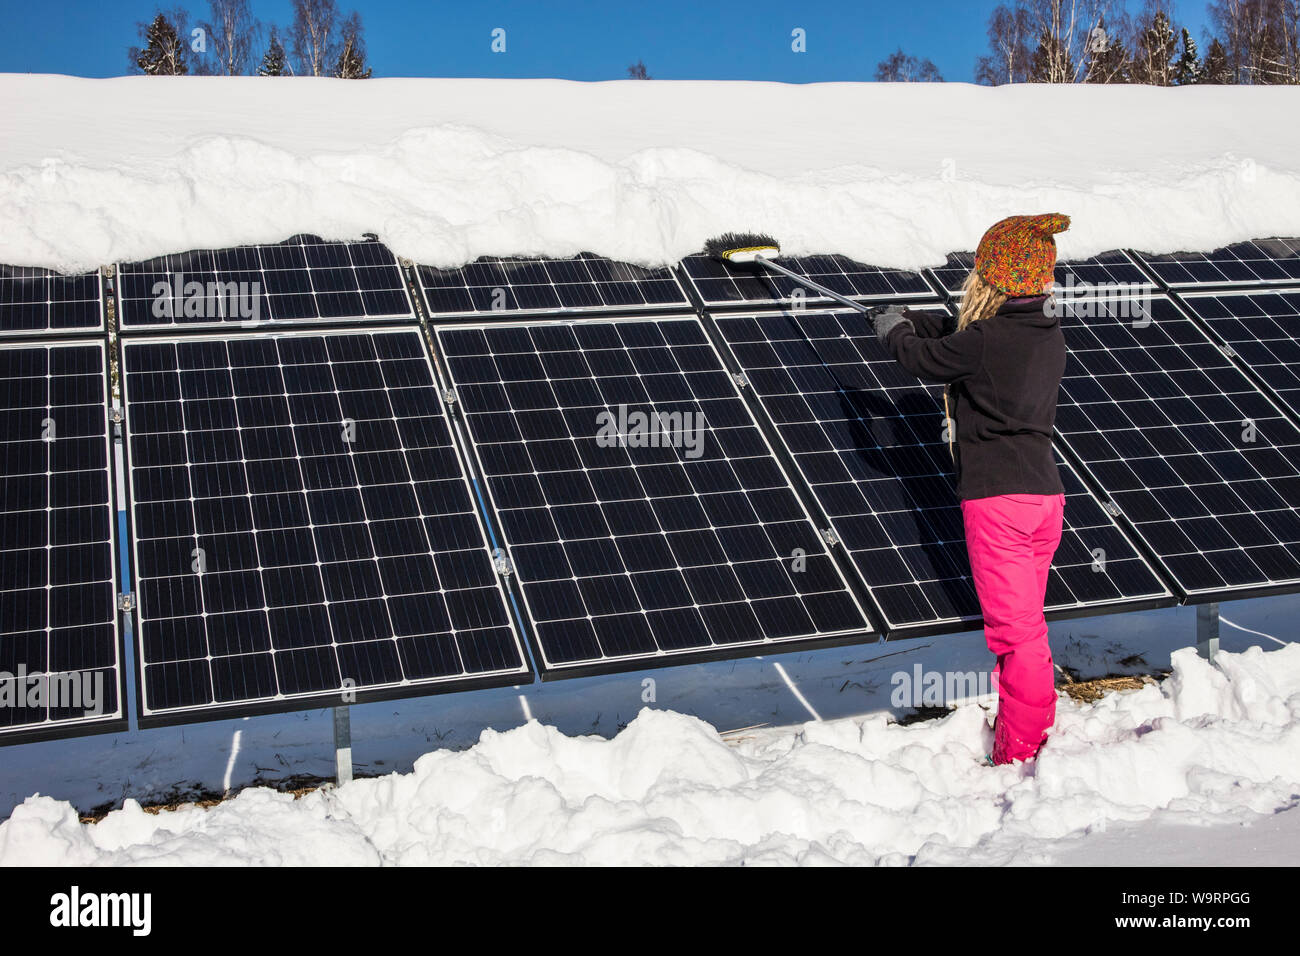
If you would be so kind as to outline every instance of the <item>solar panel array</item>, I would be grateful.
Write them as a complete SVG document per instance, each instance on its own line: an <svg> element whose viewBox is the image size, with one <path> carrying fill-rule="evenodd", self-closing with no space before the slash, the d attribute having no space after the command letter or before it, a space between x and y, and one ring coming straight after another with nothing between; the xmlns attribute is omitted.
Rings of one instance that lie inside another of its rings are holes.
<svg viewBox="0 0 1300 956"><path fill-rule="evenodd" d="M1186 593L1204 595L1295 586L1300 578L1300 431L1208 337L1167 298L1155 297L1145 312L1125 315L1125 303L1109 303L1091 318L1066 305L1062 321L1068 352L1056 427L1063 441L1130 522Z"/></svg>
<svg viewBox="0 0 1300 956"><path fill-rule="evenodd" d="M1084 286L1137 286L1150 285L1150 280L1137 264L1123 251L1114 250L1092 257L1058 262L1054 272L1054 279L1064 292ZM974 267L975 256L973 252L959 252L949 254L944 265L929 270L942 289L954 296L962 295L962 284ZM1135 294L1141 290L1134 289L1129 294Z"/></svg>
<svg viewBox="0 0 1300 956"><path fill-rule="evenodd" d="M0 265L0 334L94 332L104 329L99 272L60 274L46 269Z"/></svg>
<svg viewBox="0 0 1300 956"><path fill-rule="evenodd" d="M0 699L0 738L3 742L115 728L122 724L122 682L118 635L106 393L107 372L103 342L0 343L0 555Z"/></svg>
<svg viewBox="0 0 1300 956"><path fill-rule="evenodd" d="M417 270L428 313L435 317L480 316L516 313L540 314L633 311L688 307L688 300L670 268L652 269L588 254L565 259L485 257L459 268L441 269L421 265Z"/></svg>
<svg viewBox="0 0 1300 956"><path fill-rule="evenodd" d="M717 316L717 325L803 475L850 553L892 629L932 628L977 620L980 611L969 577L962 521L953 488L940 389L922 384L897 365L859 312L799 312ZM1066 529L1049 578L1047 608L1055 612L1167 599L1170 594L1111 518L1089 494L1071 468L1061 462L1067 490Z"/></svg>
<svg viewBox="0 0 1300 956"><path fill-rule="evenodd" d="M396 259L382 244L295 237L281 244L197 251L118 266L117 282L140 715L147 725L521 682L531 676L525 633L545 678L860 640L878 625L897 633L958 630L978 620L937 391L898 369L857 312L763 310L798 298L793 280L696 255L679 272L704 304L723 358L672 269L650 270L588 254L566 259L485 258L455 270L416 269L436 346L431 356ZM1161 575L1194 601L1300 589L1300 240L1274 238L1202 254L1106 254L1059 265L1057 283L1138 286L1151 275L1180 292L1129 313L1127 300L1061 302L1069 355L1057 420L1067 524L1047 588L1049 617L1166 604L1174 600ZM112 729L125 725L102 278L0 266L0 664L0 694L28 693L21 706L0 708L0 743ZM924 304L959 289L974 257L958 252L926 277L831 256L785 257L781 263L851 298ZM369 323L346 331L277 327ZM66 696L29 694L43 682Z"/></svg>
<svg viewBox="0 0 1300 956"><path fill-rule="evenodd" d="M786 304L796 294L808 303L827 302L828 298L806 290L793 280L754 264L731 265L702 254L685 257L681 263L684 272L705 306ZM861 264L841 255L814 255L801 257L778 257L776 262L846 297L866 299L911 299L932 298L934 294L921 274Z"/></svg>
<svg viewBox="0 0 1300 956"><path fill-rule="evenodd" d="M677 661L697 655L867 633L870 625L696 318L436 328L435 332L523 590L544 670L599 669L651 661ZM664 424L640 431L637 416Z"/></svg>
<svg viewBox="0 0 1300 956"><path fill-rule="evenodd" d="M1233 349L1244 366L1254 372L1286 405L1294 415L1300 416L1300 290L1269 292L1235 292L1220 294L1185 294L1181 300L1190 311L1208 325L1214 335Z"/></svg>
<svg viewBox="0 0 1300 956"><path fill-rule="evenodd" d="M1235 244L1210 252L1183 252L1164 254L1137 253L1137 258L1155 275L1170 288L1187 288L1205 285L1264 285L1300 282L1300 238L1273 238L1254 240Z"/></svg>
<svg viewBox="0 0 1300 956"><path fill-rule="evenodd" d="M393 254L379 242L327 242L311 236L299 236L278 244L193 251L117 266L119 326L123 331L187 327L208 328L237 325L250 329L266 325L413 318L414 314L403 274Z"/></svg>
<svg viewBox="0 0 1300 956"><path fill-rule="evenodd" d="M432 692L446 685L515 681L529 673L498 582L484 530L452 440L418 329L352 334L289 334L130 340L123 344L122 366L127 418L143 714L148 716L230 709L241 704L338 698L340 692Z"/></svg>

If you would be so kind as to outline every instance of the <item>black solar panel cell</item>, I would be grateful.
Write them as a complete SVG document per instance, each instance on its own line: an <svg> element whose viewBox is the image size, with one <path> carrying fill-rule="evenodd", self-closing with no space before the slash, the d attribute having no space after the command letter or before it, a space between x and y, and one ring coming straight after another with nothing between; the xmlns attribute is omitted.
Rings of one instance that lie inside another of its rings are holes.
<svg viewBox="0 0 1300 956"><path fill-rule="evenodd" d="M81 732L122 721L121 688L107 413L105 349L101 343L52 343L36 345L0 344L0 577L0 693L11 706L0 707L0 742Z"/></svg>
<svg viewBox="0 0 1300 956"><path fill-rule="evenodd" d="M1300 579L1300 432L1168 298L1156 297L1147 316L1123 315L1119 306L1105 307L1097 317L1080 316L1067 306L1063 320L1069 355L1057 420L1058 431L1187 593L1204 596L1238 589L1265 588Z"/></svg>
<svg viewBox="0 0 1300 956"><path fill-rule="evenodd" d="M456 269L442 269L422 265L417 270L428 310L435 317L524 313L534 314L584 312L641 311L687 306L686 296L668 268L649 269L584 253L571 259L485 258Z"/></svg>
<svg viewBox="0 0 1300 956"><path fill-rule="evenodd" d="M468 480L460 465L418 330L355 334L288 334L123 342L145 715L164 720L170 715L271 704L288 708L349 689L409 695L496 681L527 673Z"/></svg>
<svg viewBox="0 0 1300 956"><path fill-rule="evenodd" d="M61 274L38 268L0 265L0 335L10 334L63 333L101 331L104 327L99 274L95 272L76 274Z"/></svg>
<svg viewBox="0 0 1300 956"><path fill-rule="evenodd" d="M118 292L121 326L124 330L183 327L209 328L235 324L251 330L260 326L350 320L410 318L414 315L402 273L390 250L378 242L327 242L311 236L299 236L279 244L192 251L118 266Z"/></svg>
<svg viewBox="0 0 1300 956"><path fill-rule="evenodd" d="M1245 291L1211 295L1190 294L1183 297L1184 304L1210 327L1211 331L1234 350L1242 363L1256 374L1272 389L1294 414L1300 416L1300 291L1256 292Z"/></svg>
<svg viewBox="0 0 1300 956"><path fill-rule="evenodd" d="M521 582L544 667L555 671L596 666L636 666L647 659L775 645L865 633L870 626L699 324L694 318L436 329L438 339Z"/></svg>
<svg viewBox="0 0 1300 956"><path fill-rule="evenodd" d="M1162 281L1172 288L1184 288L1202 285L1255 285L1300 282L1300 238L1271 238L1242 242L1209 252L1181 252L1165 254L1138 253L1138 258Z"/></svg>

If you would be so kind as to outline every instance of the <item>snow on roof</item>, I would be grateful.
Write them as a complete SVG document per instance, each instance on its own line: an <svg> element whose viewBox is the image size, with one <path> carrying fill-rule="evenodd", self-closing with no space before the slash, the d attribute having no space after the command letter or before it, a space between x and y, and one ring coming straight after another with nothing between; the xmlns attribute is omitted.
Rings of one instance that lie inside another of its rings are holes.
<svg viewBox="0 0 1300 956"><path fill-rule="evenodd" d="M1059 239L1062 256L1075 257L1123 246L1159 251L1207 249L1251 237L1300 234L1300 89L1280 87L1181 88L847 83L799 85L737 82L379 79L362 82L297 78L134 77L100 80L34 75L0 75L0 262L72 269L196 248L274 241L302 231L342 239L374 231L400 255L446 267L484 255L597 253L644 264L664 264L699 249L710 234L736 229L770 231L789 253L840 252L873 264L910 269L940 263L948 251L971 248L987 225L1010 213L1052 211L1070 213L1074 226Z"/></svg>

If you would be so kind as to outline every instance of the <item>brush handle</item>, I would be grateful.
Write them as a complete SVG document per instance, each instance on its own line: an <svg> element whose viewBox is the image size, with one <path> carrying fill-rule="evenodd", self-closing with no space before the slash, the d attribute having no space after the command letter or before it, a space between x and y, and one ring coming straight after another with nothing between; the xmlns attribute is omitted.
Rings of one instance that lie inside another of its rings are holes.
<svg viewBox="0 0 1300 956"><path fill-rule="evenodd" d="M759 255L754 260L770 270L785 275L803 286L824 296L828 297L864 314L869 314L873 312L873 308L862 304L837 293L806 277L784 267L769 259Z"/></svg>

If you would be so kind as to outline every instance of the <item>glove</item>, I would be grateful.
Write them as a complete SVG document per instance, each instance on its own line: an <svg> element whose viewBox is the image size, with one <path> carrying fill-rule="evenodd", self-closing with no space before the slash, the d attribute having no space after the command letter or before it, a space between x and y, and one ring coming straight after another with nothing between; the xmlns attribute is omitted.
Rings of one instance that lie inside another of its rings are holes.
<svg viewBox="0 0 1300 956"><path fill-rule="evenodd" d="M910 320L906 317L904 307L896 305L879 306L871 310L870 316L873 322L876 335L883 342L897 325L905 322L911 325Z"/></svg>

